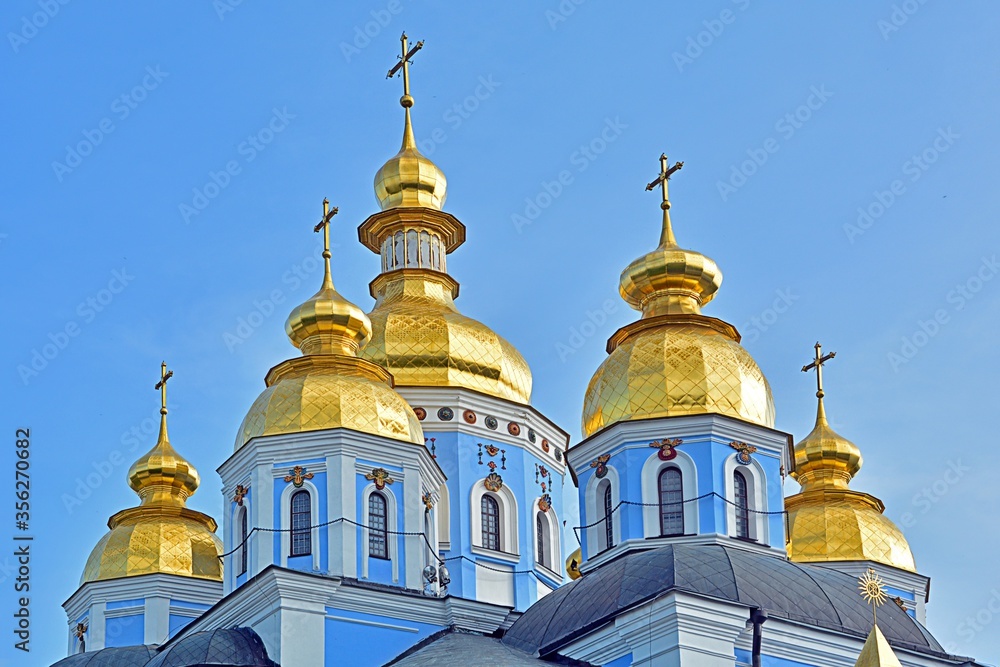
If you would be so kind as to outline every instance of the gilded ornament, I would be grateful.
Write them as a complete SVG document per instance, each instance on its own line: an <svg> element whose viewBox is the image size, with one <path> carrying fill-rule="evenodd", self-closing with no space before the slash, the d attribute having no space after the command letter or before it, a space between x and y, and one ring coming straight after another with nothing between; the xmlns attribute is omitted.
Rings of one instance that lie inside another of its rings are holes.
<svg viewBox="0 0 1000 667"><path fill-rule="evenodd" d="M287 483L291 482L294 487L298 488L302 486L305 480L309 480L314 478L314 474L307 471L307 469L299 465L297 465L290 469L288 474L282 479Z"/></svg>
<svg viewBox="0 0 1000 667"><path fill-rule="evenodd" d="M657 453L659 459L663 461L669 461L675 458L677 454L676 447L682 444L682 439L677 438L673 439L667 439L655 440L648 445L659 450Z"/></svg>
<svg viewBox="0 0 1000 667"><path fill-rule="evenodd" d="M241 484L238 484L235 489L234 493L233 500L238 506L243 506L243 501L246 496L249 488Z"/></svg>
<svg viewBox="0 0 1000 667"><path fill-rule="evenodd" d="M495 445L491 444L486 444L485 449L486 453L491 457L494 457L501 449Z"/></svg>
<svg viewBox="0 0 1000 667"><path fill-rule="evenodd" d="M740 441L731 441L728 445L737 451L736 458L738 462L744 465L750 465L752 462L752 454L758 451L756 447Z"/></svg>
<svg viewBox="0 0 1000 667"><path fill-rule="evenodd" d="M611 457L610 454L604 454L599 456L589 464L591 468L596 468L596 477L601 478L605 477L608 471L607 464Z"/></svg>
<svg viewBox="0 0 1000 667"><path fill-rule="evenodd" d="M422 494L422 501L425 507L425 511L430 511L434 505L432 494L429 491Z"/></svg>
<svg viewBox="0 0 1000 667"><path fill-rule="evenodd" d="M543 494L538 501L538 505L539 509L543 512L547 512L551 507L551 496L548 494Z"/></svg>
<svg viewBox="0 0 1000 667"><path fill-rule="evenodd" d="M868 568L864 574L859 579L859 589L866 602L873 608L873 616L877 624L877 608L885 604L888 599L882 578L872 568Z"/></svg>
<svg viewBox="0 0 1000 667"><path fill-rule="evenodd" d="M388 484L389 485L393 484L395 480L391 477L389 472L383 468L379 467L372 470L364 476L366 479L374 482L376 489L381 490Z"/></svg>
<svg viewBox="0 0 1000 667"><path fill-rule="evenodd" d="M490 472L484 480L484 485L487 490L493 492L499 492L503 485L503 481L501 476L495 472Z"/></svg>

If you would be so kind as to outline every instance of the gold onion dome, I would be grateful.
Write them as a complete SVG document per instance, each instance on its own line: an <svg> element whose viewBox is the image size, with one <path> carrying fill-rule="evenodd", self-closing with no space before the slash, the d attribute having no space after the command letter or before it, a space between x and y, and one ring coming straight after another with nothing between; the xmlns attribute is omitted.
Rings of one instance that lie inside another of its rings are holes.
<svg viewBox="0 0 1000 667"><path fill-rule="evenodd" d="M631 263L621 274L620 294L629 305L643 314L640 320L617 331L608 342L609 356L591 378L584 400L583 429L585 437L616 422L646 418L709 413L723 414L772 428L775 419L771 389L756 362L740 344L739 332L726 322L701 315L701 307L713 299L722 283L722 274L715 262L701 253L681 248L674 237L666 181L683 163L668 168L666 157L661 155L661 174L646 190L662 186L662 228L659 247Z"/></svg>
<svg viewBox="0 0 1000 667"><path fill-rule="evenodd" d="M393 388L393 378L386 369L357 356L358 350L370 336L372 329L370 320L359 307L345 299L334 288L330 269L329 224L338 209L329 209L328 201L324 199L324 216L315 231L323 230L325 272L321 288L316 294L292 311L286 322L286 331L292 343L302 351L303 356L285 361L271 369L265 379L266 388L254 402L240 427L235 445L237 450L254 437L341 428L422 444L425 440L419 422L411 407Z"/></svg>
<svg viewBox="0 0 1000 667"><path fill-rule="evenodd" d="M916 571L912 552L901 530L884 515L884 504L876 497L849 489L849 483L860 470L863 462L860 450L855 444L835 432L828 423L824 405L821 375L818 375L818 405L814 429L794 449L795 469L791 474L802 487L801 492L785 499L790 540L787 546L790 559L796 562L872 561L910 571ZM818 342L815 362L802 370L822 367L822 362L832 357L821 358Z"/></svg>
<svg viewBox="0 0 1000 667"><path fill-rule="evenodd" d="M389 75L402 71L405 92L400 102L406 112L402 149L375 174L375 194L382 210L368 218L359 228L360 242L383 258L382 274L371 282L371 292L377 303L369 314L372 326L371 340L360 350L360 356L390 370L398 386L463 387L522 404L530 402L532 380L529 366L515 347L487 326L459 312L455 304L460 285L446 271L446 256L465 241L465 227L456 217L442 210L446 195L446 181L442 172L416 149L410 111L414 101L409 92L409 59L424 45L420 41L410 50L405 33L401 38L403 55Z"/></svg>
<svg viewBox="0 0 1000 667"><path fill-rule="evenodd" d="M132 465L128 474L129 485L140 497L140 506L116 512L108 522L110 530L98 543L89 557L80 583L148 574L168 574L222 581L222 543L215 534L217 524L211 517L186 507L186 501L198 488L200 480L197 470L171 447L167 431L165 394L166 382L172 375L163 363L161 381L157 386L163 396L159 435L155 446Z"/></svg>

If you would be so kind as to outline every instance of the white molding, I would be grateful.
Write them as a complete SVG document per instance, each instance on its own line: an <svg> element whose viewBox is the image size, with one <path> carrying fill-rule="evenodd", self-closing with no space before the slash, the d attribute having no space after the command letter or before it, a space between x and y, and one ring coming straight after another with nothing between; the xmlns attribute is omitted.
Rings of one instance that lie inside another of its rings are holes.
<svg viewBox="0 0 1000 667"><path fill-rule="evenodd" d="M637 441L651 442L662 438L683 438L685 445L700 442L728 443L734 440L748 442L759 448L757 454L778 458L787 470L791 470L789 456L791 434L716 414L702 414L619 422L600 431L570 448L567 458L573 468L579 469L599 455L618 448L627 443Z"/></svg>
<svg viewBox="0 0 1000 667"><path fill-rule="evenodd" d="M698 496L698 480L696 463L689 455L678 449L675 458L669 461L663 461L659 458L658 451L653 451L643 465L641 472L641 500L643 504L643 518L644 538L661 537L661 528L659 498L659 476L665 468L677 468L682 474L682 489L684 529L684 534L697 534L701 533L698 502L693 502Z"/></svg>
<svg viewBox="0 0 1000 667"><path fill-rule="evenodd" d="M320 498L319 489L309 480L304 479L299 487L289 482L282 491L279 499L280 513L280 558L282 567L287 567L290 556L291 538L291 498L296 492L304 490L309 493L310 503L310 554L314 571L320 571L320 561L321 543L319 538L320 530L317 526L320 522L319 503Z"/></svg>
<svg viewBox="0 0 1000 667"><path fill-rule="evenodd" d="M370 483L362 489L361 502L362 517L361 524L362 571L361 578L369 579L369 562L370 558L369 533L369 500L371 495L376 492L380 493L386 500L387 551L391 566L393 583L398 583L399 577L398 536L390 534L398 529L397 512L398 508L395 495L387 485L382 489L377 489L374 483Z"/></svg>

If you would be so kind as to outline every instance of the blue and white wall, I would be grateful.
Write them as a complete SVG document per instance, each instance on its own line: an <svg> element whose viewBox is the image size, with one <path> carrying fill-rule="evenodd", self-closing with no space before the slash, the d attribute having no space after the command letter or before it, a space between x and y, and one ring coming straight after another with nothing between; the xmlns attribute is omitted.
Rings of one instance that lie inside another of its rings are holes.
<svg viewBox="0 0 1000 667"><path fill-rule="evenodd" d="M617 423L572 447L567 456L577 474L581 520L580 536L585 570L630 548L651 548L667 541L703 541L707 539L738 539L734 479L738 470L748 483L749 511L749 538L738 540L747 547L785 553L785 531L783 511L782 472L789 463L789 438L788 434L718 415L694 415ZM661 537L659 477L665 468L675 468L681 473L684 535ZM655 441L681 439L671 460L663 460L658 447L651 446ZM605 494L610 488L612 548L607 544ZM731 443L745 443L757 449L745 461Z"/></svg>

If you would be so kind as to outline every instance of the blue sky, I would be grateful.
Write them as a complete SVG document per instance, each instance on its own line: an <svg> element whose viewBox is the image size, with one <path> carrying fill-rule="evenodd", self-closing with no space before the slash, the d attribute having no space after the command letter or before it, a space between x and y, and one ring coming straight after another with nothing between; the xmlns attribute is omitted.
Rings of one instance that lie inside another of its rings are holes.
<svg viewBox="0 0 1000 667"><path fill-rule="evenodd" d="M333 229L335 281L344 294L367 309L379 259L357 242L356 226L375 209L372 175L400 144L399 81L385 81L403 30L427 43L412 70L416 136L449 178L448 209L468 225L468 242L449 258L449 271L463 284L459 306L515 343L534 370L533 404L576 436L586 382L604 357L605 338L637 316L616 296L619 271L658 242L659 202L642 187L657 174L660 151L687 163L670 188L678 240L718 261L726 282L706 313L735 324L774 388L778 428L804 437L814 417L813 379L799 372L817 339L839 354L825 375L831 421L864 450L865 466L853 486L884 499L888 516L903 525L921 571L933 577L929 625L951 649L996 663L1000 652L999 594L995 420L1000 355L993 341L1000 312L996 170L1000 7L984 2L764 3L754 0L677 3L528 2L487 5L410 0L334 3L100 3L16 0L1 8L5 132L0 220L2 432L11 469L16 427L32 430L33 652L28 661L2 642L9 664L45 664L63 655L66 620L61 610L110 514L137 501L123 479L131 461L153 444L160 359L177 371L171 389L171 440L200 469L204 483L189 505L219 517L223 498L215 468L230 454L237 427L271 366L295 353L282 332L284 317L319 283L313 227L324 195L341 208ZM14 606L9 577L0 590L3 619ZM37 374L20 372L49 344L50 359L36 360ZM95 471L108 479L80 492L78 485Z"/></svg>

